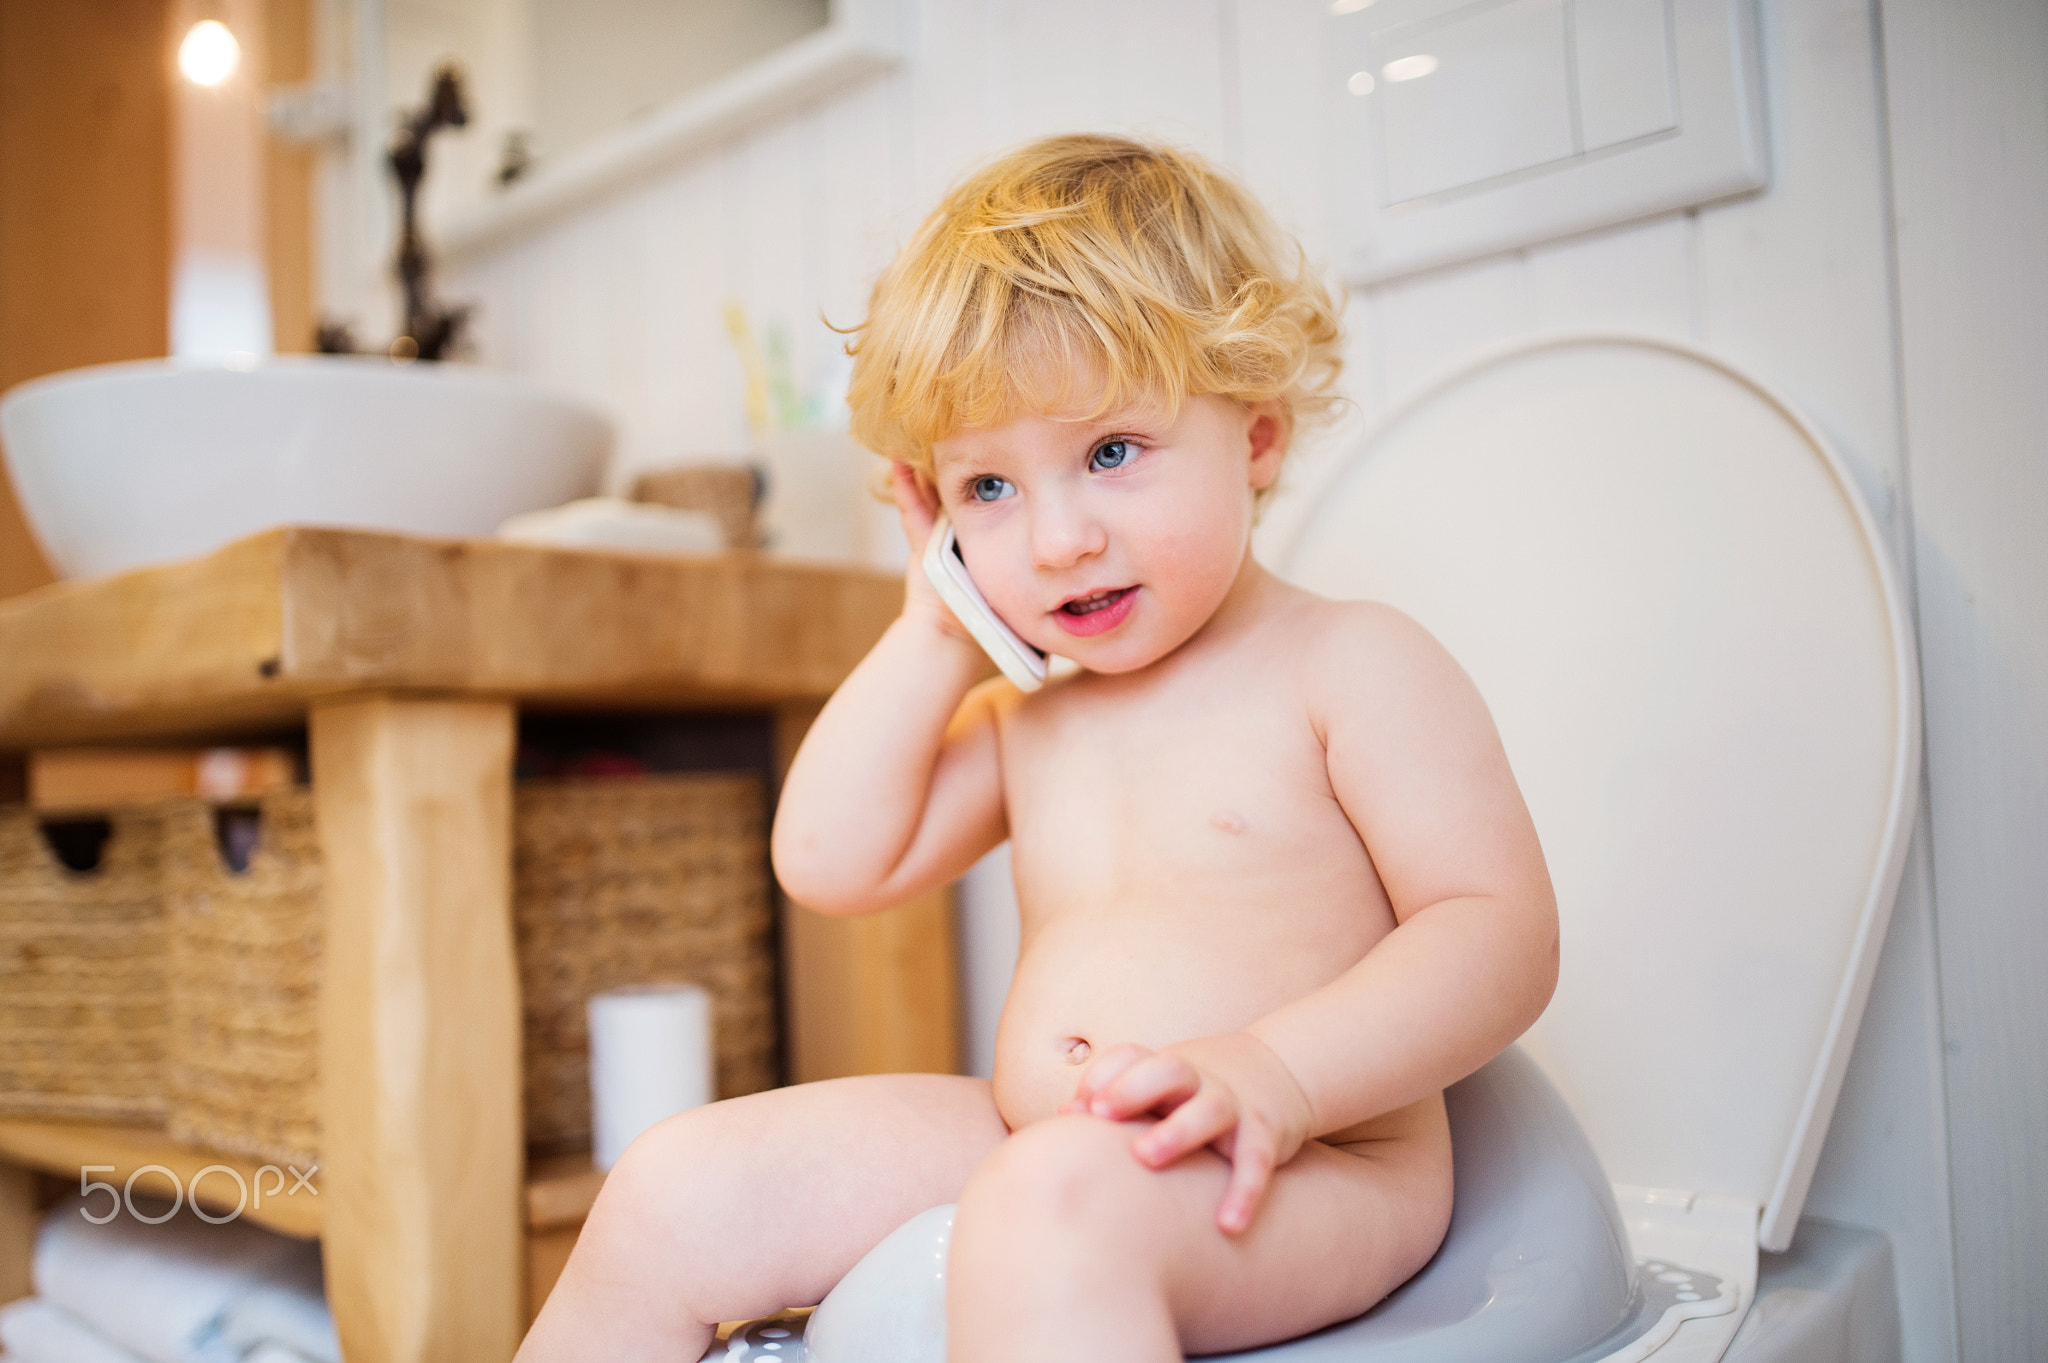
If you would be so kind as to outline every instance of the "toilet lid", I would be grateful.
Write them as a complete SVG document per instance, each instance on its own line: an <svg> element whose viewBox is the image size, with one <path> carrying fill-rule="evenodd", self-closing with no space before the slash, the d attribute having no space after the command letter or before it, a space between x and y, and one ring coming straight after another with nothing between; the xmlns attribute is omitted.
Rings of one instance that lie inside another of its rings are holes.
<svg viewBox="0 0 2048 1363"><path fill-rule="evenodd" d="M1789 1244L1850 1051L1901 868L1917 783L1918 705L1910 628L1875 524L1836 454L1781 400L1724 364L1681 346L1632 337L1548 338L1494 353L1436 385L1353 448L1307 469L1271 510L1261 539L1280 573L1324 595L1385 600L1419 619L1459 658L1488 700L1540 833L1558 895L1564 949L1557 995L1524 1043L1567 1096L1615 1183L1744 1196L1763 1206L1760 1244Z"/></svg>

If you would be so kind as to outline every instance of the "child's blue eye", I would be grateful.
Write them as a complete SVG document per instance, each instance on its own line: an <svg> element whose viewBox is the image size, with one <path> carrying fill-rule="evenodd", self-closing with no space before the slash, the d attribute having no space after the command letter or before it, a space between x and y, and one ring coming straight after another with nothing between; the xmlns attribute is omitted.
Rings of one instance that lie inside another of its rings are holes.
<svg viewBox="0 0 2048 1363"><path fill-rule="evenodd" d="M1097 471L1111 470L1123 466L1136 453L1130 441L1122 440L1112 440L1096 448L1090 458L1090 468Z"/></svg>
<svg viewBox="0 0 2048 1363"><path fill-rule="evenodd" d="M1011 495L1014 490L1006 479L995 476L983 476L974 480L969 488L976 501L991 502Z"/></svg>

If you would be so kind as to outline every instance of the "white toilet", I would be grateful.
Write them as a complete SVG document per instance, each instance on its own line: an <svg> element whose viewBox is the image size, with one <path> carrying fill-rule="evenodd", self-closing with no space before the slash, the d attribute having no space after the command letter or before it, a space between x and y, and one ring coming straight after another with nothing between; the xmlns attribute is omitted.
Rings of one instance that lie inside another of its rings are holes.
<svg viewBox="0 0 2048 1363"><path fill-rule="evenodd" d="M1563 919L1563 967L1555 1001L1521 1045L1450 1091L1458 1199L1446 1245L1422 1273L1365 1316L1281 1345L1228 1356L1282 1363L1558 1363L1806 1359L1891 1363L1900 1350L1881 1237L1811 1229L1781 1291L1729 1350L1759 1294L1758 1253L1790 1246L1877 962L1912 822L1918 777L1918 673L1908 619L1874 522L1838 456L1785 402L1724 364L1679 345L1631 337L1564 337L1502 349L1440 382L1342 456L1300 468L1261 533L1270 564L1324 595L1388 600L1422 621L1462 661L1491 705L1547 852ZM918 1216L871 1253L811 1316L750 1323L710 1356L840 1363L941 1363L949 1207Z"/></svg>

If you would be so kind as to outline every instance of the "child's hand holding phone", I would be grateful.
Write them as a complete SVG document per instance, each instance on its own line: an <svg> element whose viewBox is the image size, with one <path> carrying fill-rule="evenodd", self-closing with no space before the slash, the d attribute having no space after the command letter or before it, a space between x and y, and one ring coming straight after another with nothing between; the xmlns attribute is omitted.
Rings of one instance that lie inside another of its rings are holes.
<svg viewBox="0 0 2048 1363"><path fill-rule="evenodd" d="M910 565L905 579L906 609L929 615L945 632L961 638L972 639L966 629L950 611L922 570L922 558L935 526L943 517L936 491L907 464L891 460L888 468L890 489L910 548Z"/></svg>
<svg viewBox="0 0 2048 1363"><path fill-rule="evenodd" d="M906 604L938 608L937 617L976 642L1011 682L1027 693L1041 688L1047 675L1047 655L1024 641L994 612L971 579L949 521L940 508L935 494L908 466L898 462L890 466L892 488L912 551L913 564L906 581Z"/></svg>

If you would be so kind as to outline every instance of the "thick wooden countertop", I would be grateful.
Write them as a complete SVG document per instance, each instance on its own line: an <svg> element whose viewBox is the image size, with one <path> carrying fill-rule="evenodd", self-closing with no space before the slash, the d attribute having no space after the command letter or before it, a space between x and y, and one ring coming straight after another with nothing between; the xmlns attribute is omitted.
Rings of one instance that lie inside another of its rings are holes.
<svg viewBox="0 0 2048 1363"><path fill-rule="evenodd" d="M198 559L46 587L0 604L0 750L136 739L202 739L297 723L316 697L370 690L497 696L544 708L735 707L825 699L901 609L901 581L869 569L785 561L757 554L675 557L545 547L488 540L447 541L351 530L287 526L255 535Z"/></svg>

